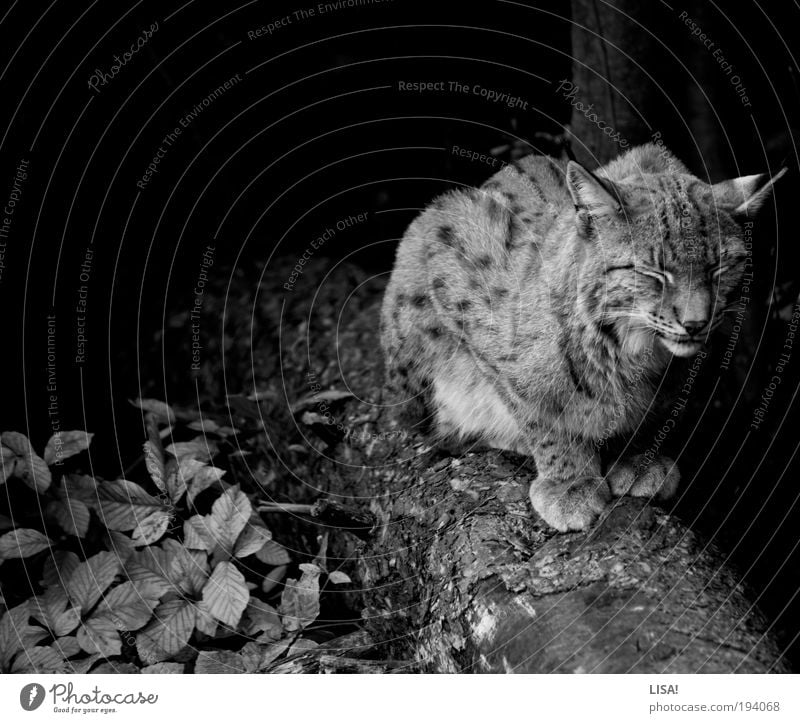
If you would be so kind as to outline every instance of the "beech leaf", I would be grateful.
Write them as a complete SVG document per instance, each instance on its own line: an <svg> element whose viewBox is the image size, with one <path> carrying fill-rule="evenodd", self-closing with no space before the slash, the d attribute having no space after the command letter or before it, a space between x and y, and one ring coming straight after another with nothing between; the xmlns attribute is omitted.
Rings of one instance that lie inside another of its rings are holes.
<svg viewBox="0 0 800 723"><path fill-rule="evenodd" d="M36 529L21 528L4 534L0 538L0 560L19 558L26 558L50 547L52 543L50 539Z"/></svg>
<svg viewBox="0 0 800 723"><path fill-rule="evenodd" d="M114 552L120 559L124 563L136 552L136 548L131 538L124 533L112 530L106 530L105 536L105 543L110 552Z"/></svg>
<svg viewBox="0 0 800 723"><path fill-rule="evenodd" d="M147 596L142 595L142 588L129 581L110 589L98 606L96 614L102 614L111 621L117 629L133 631L139 629L150 620L158 603L157 593L154 588L145 588Z"/></svg>
<svg viewBox="0 0 800 723"><path fill-rule="evenodd" d="M147 566L132 559L125 564L125 570L131 582L133 582L139 590L149 589L148 596L159 599L166 594L176 589L172 582L159 573L154 571Z"/></svg>
<svg viewBox="0 0 800 723"><path fill-rule="evenodd" d="M291 558L285 548L273 540L271 540L258 551L255 553L257 558L262 562L269 565L278 566L287 565L291 562Z"/></svg>
<svg viewBox="0 0 800 723"><path fill-rule="evenodd" d="M146 412L150 412L156 416L161 423L174 424L176 420L175 414L171 407L164 402L159 400L146 398L138 398L135 400L129 400L132 405Z"/></svg>
<svg viewBox="0 0 800 723"><path fill-rule="evenodd" d="M170 543L179 549L183 547L176 541L167 539L162 544L163 548L158 546L148 547L131 556L125 566L126 572L130 580L135 583L138 590L146 597L158 598L170 592L179 592L174 568L175 558L175 551Z"/></svg>
<svg viewBox="0 0 800 723"><path fill-rule="evenodd" d="M139 672L142 674L183 674L185 670L185 664L181 663L175 663L163 662L143 667Z"/></svg>
<svg viewBox="0 0 800 723"><path fill-rule="evenodd" d="M69 601L65 590L59 586L49 587L43 594L34 597L30 599L30 615L48 627L52 627L55 619L66 607Z"/></svg>
<svg viewBox="0 0 800 723"><path fill-rule="evenodd" d="M31 615L50 629L53 634L58 637L63 636L75 629L80 621L80 610L73 607L68 607L69 600L63 587L57 585L48 588L44 593L31 599Z"/></svg>
<svg viewBox="0 0 800 723"><path fill-rule="evenodd" d="M202 550L210 552L216 547L215 533L210 526L210 519L199 515L196 515L184 521L184 543L187 548L197 550Z"/></svg>
<svg viewBox="0 0 800 723"><path fill-rule="evenodd" d="M143 443L145 466L151 478L158 488L162 491L166 491L166 472L163 454L160 448L149 440Z"/></svg>
<svg viewBox="0 0 800 723"><path fill-rule="evenodd" d="M15 659L10 672L17 674L50 674L67 672L69 666L58 648L51 646L38 646L23 650Z"/></svg>
<svg viewBox="0 0 800 723"><path fill-rule="evenodd" d="M3 432L0 436L0 444L2 448L3 471L4 477L14 476L19 478L29 487L40 493L45 492L51 484L52 476L46 462L35 453L30 442L25 435L17 432Z"/></svg>
<svg viewBox="0 0 800 723"><path fill-rule="evenodd" d="M218 423L211 419L198 419L187 424L187 428L204 433L214 433L219 427Z"/></svg>
<svg viewBox="0 0 800 723"><path fill-rule="evenodd" d="M247 670L243 656L235 652L222 650L224 651L201 651L198 656L195 666L195 674L242 674L248 672L254 672Z"/></svg>
<svg viewBox="0 0 800 723"><path fill-rule="evenodd" d="M136 634L136 645L139 656L144 663L148 665L161 662L178 653L188 642L195 627L196 613L196 608L191 602L181 599L175 599L163 603L156 608L153 621Z"/></svg>
<svg viewBox="0 0 800 723"><path fill-rule="evenodd" d="M139 485L123 479L106 482L98 486L99 506L99 515L104 525L111 530L126 532L134 529L154 512L167 510L160 500L150 495Z"/></svg>
<svg viewBox="0 0 800 723"><path fill-rule="evenodd" d="M103 593L111 584L116 576L121 570L121 563L118 557L110 552L100 552L79 565L69 578L65 586L66 592L75 605L79 607L82 613L88 612L97 602Z"/></svg>
<svg viewBox="0 0 800 723"><path fill-rule="evenodd" d="M69 498L81 501L90 509L96 509L99 503L97 490L98 486L97 482L91 475L69 474L62 478L58 496L61 499Z"/></svg>
<svg viewBox="0 0 800 723"><path fill-rule="evenodd" d="M20 650L27 646L31 646L48 635L46 630L29 624L30 612L30 601L27 601L7 611L0 619L0 671L6 671L14 655Z"/></svg>
<svg viewBox="0 0 800 723"><path fill-rule="evenodd" d="M193 596L200 594L209 576L209 566L207 553L200 550L191 550L179 545L172 563L173 579L183 592Z"/></svg>
<svg viewBox="0 0 800 723"><path fill-rule="evenodd" d="M96 615L82 624L77 633L77 640L81 648L88 653L98 653L106 657L120 654L122 643L116 626L112 620L104 615Z"/></svg>
<svg viewBox="0 0 800 723"><path fill-rule="evenodd" d="M218 626L218 622L210 613L206 604L201 600L196 603L196 624L197 630L211 637L212 637L216 634Z"/></svg>
<svg viewBox="0 0 800 723"><path fill-rule="evenodd" d="M291 643L291 639L288 639L276 642L267 641L266 645L261 645L261 658L257 670L261 671L265 669L279 657L287 651ZM257 643L263 642L262 637L264 636L259 636Z"/></svg>
<svg viewBox="0 0 800 723"><path fill-rule="evenodd" d="M43 457L47 465L52 465L58 463L83 451L89 448L91 442L94 435L82 430L69 431L59 432L50 437L45 448Z"/></svg>
<svg viewBox="0 0 800 723"><path fill-rule="evenodd" d="M280 618L275 608L263 602L257 598L251 597L244 614L240 627L241 632L247 635L251 636L259 633L266 632L272 640L276 640L280 638L283 632L283 627L281 623Z"/></svg>
<svg viewBox="0 0 800 723"><path fill-rule="evenodd" d="M286 574L288 568L285 564L274 568L267 573L262 581L261 589L265 594L270 592L282 581Z"/></svg>
<svg viewBox="0 0 800 723"><path fill-rule="evenodd" d="M259 551L271 540L271 533L263 525L251 523L240 535L236 542L234 549L234 556L241 558L246 557Z"/></svg>
<svg viewBox="0 0 800 723"><path fill-rule="evenodd" d="M143 545L148 545L158 541L163 536L167 529L171 520L171 515L169 511L165 509L159 509L151 512L143 518L139 520L133 532L132 536L134 544Z"/></svg>
<svg viewBox="0 0 800 723"><path fill-rule="evenodd" d="M227 490L213 503L211 516L214 526L214 530L218 537L216 541L226 552L231 553L238 537L249 521L252 513L252 506L247 496L236 485Z"/></svg>
<svg viewBox="0 0 800 723"><path fill-rule="evenodd" d="M130 662L110 661L110 660L102 663L91 671L93 675L104 675L108 674L123 675L137 674L140 672L136 665Z"/></svg>
<svg viewBox="0 0 800 723"><path fill-rule="evenodd" d="M188 488L187 499L192 504L196 497L207 488L220 481L226 470L211 466L205 465L195 474L191 483Z"/></svg>
<svg viewBox="0 0 800 723"><path fill-rule="evenodd" d="M47 507L47 511L58 524L65 533L79 537L84 537L88 530L90 519L90 512L88 507L80 500L71 498L65 498L58 500L54 500L49 503Z"/></svg>
<svg viewBox="0 0 800 723"><path fill-rule="evenodd" d="M81 648L75 636L65 636L59 638L52 643L52 647L60 652L63 658L69 658L81 653Z"/></svg>
<svg viewBox="0 0 800 723"><path fill-rule="evenodd" d="M50 557L46 559L43 567L42 580L42 584L46 587L57 585L64 586L74 571L80 565L80 560L74 552L61 550L55 550Z"/></svg>
<svg viewBox="0 0 800 723"><path fill-rule="evenodd" d="M287 580L281 599L279 610L285 629L290 632L303 630L319 616L320 606L319 597L320 593L319 580L322 570L315 565L308 563L300 564L302 574L300 580L292 579Z"/></svg>
<svg viewBox="0 0 800 723"><path fill-rule="evenodd" d="M196 459L187 458L180 461L171 471L167 476L166 487L171 500L173 504L177 503L186 491L188 485L197 473L207 465L203 462Z"/></svg>
<svg viewBox="0 0 800 723"><path fill-rule="evenodd" d="M202 598L210 614L220 622L233 628L237 625L247 605L250 595L243 575L231 562L223 561L218 563L211 576L203 589Z"/></svg>
<svg viewBox="0 0 800 723"><path fill-rule="evenodd" d="M300 411L324 402L335 402L355 396L350 392L333 390L328 390L310 395L300 399L291 406L290 410L292 414L296 414Z"/></svg>
<svg viewBox="0 0 800 723"><path fill-rule="evenodd" d="M93 653L87 657L74 661L70 661L70 668L69 672L75 674L84 674L88 672L96 662L104 656L98 653Z"/></svg>
<svg viewBox="0 0 800 723"><path fill-rule="evenodd" d="M177 442L170 445L166 448L167 452L175 457L179 462L188 459L192 459L207 462L217 453L217 444L212 440L207 440L204 436L199 436L192 440L183 442Z"/></svg>

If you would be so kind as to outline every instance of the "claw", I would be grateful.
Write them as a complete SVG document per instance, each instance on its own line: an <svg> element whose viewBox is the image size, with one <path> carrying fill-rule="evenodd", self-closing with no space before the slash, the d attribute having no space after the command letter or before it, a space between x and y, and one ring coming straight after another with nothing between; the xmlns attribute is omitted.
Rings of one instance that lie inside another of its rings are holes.
<svg viewBox="0 0 800 723"><path fill-rule="evenodd" d="M611 499L611 491L606 481L601 477L587 477L568 482L545 479L537 479L532 485L530 491L531 502L535 510L549 525L562 532L573 530L579 531L588 528L597 518Z"/></svg>
<svg viewBox="0 0 800 723"><path fill-rule="evenodd" d="M668 500L675 494L680 478L680 474L674 461L666 457L656 457L649 461L645 459L643 455L637 455L625 460L618 461L606 476L612 493L616 496L627 495L641 497L654 497L659 500Z"/></svg>

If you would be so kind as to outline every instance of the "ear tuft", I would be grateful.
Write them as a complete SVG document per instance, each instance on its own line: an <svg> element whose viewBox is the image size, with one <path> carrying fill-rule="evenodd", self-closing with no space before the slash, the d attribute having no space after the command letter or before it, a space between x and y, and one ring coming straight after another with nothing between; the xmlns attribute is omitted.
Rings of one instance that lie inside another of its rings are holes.
<svg viewBox="0 0 800 723"><path fill-rule="evenodd" d="M643 174L690 174L685 165L672 154L663 144L648 143L643 145L633 147L613 161L604 166L609 177L619 179L633 177L639 177Z"/></svg>
<svg viewBox="0 0 800 723"><path fill-rule="evenodd" d="M758 174L731 179L712 185L712 191L714 202L733 216L753 217L770 195L774 184L786 173L788 169L784 168L772 178L768 178L767 174Z"/></svg>
<svg viewBox="0 0 800 723"><path fill-rule="evenodd" d="M595 218L613 216L618 216L622 210L621 199L617 190L613 183L605 179L601 179L574 161L570 161L567 166L566 174L567 186L577 209L586 211Z"/></svg>

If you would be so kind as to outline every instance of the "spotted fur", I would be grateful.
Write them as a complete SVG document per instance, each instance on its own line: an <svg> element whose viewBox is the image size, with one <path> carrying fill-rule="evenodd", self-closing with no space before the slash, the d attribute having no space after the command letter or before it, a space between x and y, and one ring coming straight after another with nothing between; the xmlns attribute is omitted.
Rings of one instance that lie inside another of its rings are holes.
<svg viewBox="0 0 800 723"><path fill-rule="evenodd" d="M604 476L597 450L609 435L630 435L652 408L670 358L696 355L720 320L749 260L741 224L766 200L774 179L753 175L711 186L692 176L675 157L653 145L640 146L591 173L577 163L530 156L504 168L478 189L455 190L441 196L411 224L400 246L382 309L382 339L389 383L400 395L398 404L409 409L440 437L476 441L533 455L539 474L530 491L534 509L557 530L581 529L592 523L613 494L671 495L679 477L671 460L619 460Z"/></svg>

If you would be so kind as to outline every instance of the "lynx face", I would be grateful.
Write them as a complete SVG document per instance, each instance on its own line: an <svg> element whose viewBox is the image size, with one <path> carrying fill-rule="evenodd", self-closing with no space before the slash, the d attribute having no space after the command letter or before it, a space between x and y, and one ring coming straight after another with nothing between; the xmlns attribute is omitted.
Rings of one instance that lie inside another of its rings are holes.
<svg viewBox="0 0 800 723"><path fill-rule="evenodd" d="M570 187L577 207L579 230L586 240L587 252L578 281L593 317L613 328L624 347L631 354L642 352L654 336L667 351L681 358L697 353L731 308L731 296L741 281L750 254L743 237L747 211L754 211L753 200L742 203L726 184L708 185L689 175L655 174L614 183L602 177L571 169Z"/></svg>

